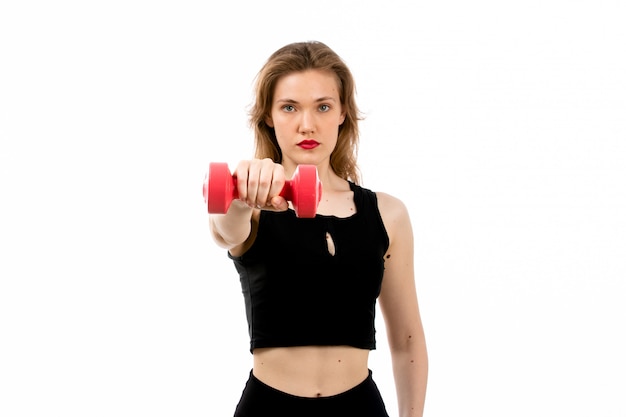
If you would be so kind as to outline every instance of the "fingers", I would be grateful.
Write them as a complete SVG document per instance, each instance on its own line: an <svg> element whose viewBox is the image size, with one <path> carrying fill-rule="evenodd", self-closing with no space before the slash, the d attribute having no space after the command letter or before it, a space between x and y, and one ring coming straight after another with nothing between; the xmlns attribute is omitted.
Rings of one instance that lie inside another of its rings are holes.
<svg viewBox="0 0 626 417"><path fill-rule="evenodd" d="M270 159L255 159L240 162L235 170L234 175L236 176L239 199L244 202L249 206L255 208L266 208L269 206L280 209L288 204L282 197L278 197L276 202L277 206L272 205L273 198L278 196L285 184L285 176L283 166L275 163ZM283 200L284 204L279 200Z"/></svg>

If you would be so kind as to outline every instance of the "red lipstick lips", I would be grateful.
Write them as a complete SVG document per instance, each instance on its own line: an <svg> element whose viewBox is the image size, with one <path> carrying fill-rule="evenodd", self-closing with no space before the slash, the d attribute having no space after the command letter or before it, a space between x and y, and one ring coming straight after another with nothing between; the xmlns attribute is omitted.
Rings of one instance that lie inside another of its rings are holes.
<svg viewBox="0 0 626 417"><path fill-rule="evenodd" d="M305 149L312 149L318 146L319 144L320 143L314 140L308 139L309 140L304 140L298 143L297 145L302 148Z"/></svg>

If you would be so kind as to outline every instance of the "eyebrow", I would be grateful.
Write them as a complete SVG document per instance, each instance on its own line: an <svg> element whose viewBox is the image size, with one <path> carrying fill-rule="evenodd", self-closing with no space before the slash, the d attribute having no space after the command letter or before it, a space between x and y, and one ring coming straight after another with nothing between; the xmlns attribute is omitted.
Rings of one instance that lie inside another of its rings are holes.
<svg viewBox="0 0 626 417"><path fill-rule="evenodd" d="M298 103L296 100L288 98L285 98L281 99L277 99L276 102L279 103L297 104ZM333 97L327 96L323 97L321 97L315 100L315 102L332 101L336 101Z"/></svg>

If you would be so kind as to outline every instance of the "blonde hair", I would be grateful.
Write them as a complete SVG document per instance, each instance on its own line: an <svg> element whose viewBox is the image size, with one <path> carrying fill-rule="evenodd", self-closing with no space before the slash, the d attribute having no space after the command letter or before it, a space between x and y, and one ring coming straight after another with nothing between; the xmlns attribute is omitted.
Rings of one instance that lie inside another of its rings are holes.
<svg viewBox="0 0 626 417"><path fill-rule="evenodd" d="M277 163L282 163L282 152L278 144L274 130L265 123L270 114L275 87L279 79L287 74L309 70L320 70L332 72L337 78L342 109L346 115L343 123L339 128L337 144L330 157L330 165L334 172L343 179L350 180L358 184L360 180L360 173L357 163L359 136L358 121L362 119L355 100L356 87L353 77L349 69L342 59L331 49L323 43L315 41L288 44L272 54L259 72L256 78L254 101L249 113L249 123L254 130L255 140L255 158L270 158Z"/></svg>

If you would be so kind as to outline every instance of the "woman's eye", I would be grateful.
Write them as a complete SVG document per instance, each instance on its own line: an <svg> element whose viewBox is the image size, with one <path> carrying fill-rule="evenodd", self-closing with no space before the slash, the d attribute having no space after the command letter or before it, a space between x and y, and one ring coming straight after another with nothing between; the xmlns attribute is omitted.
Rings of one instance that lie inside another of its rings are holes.
<svg viewBox="0 0 626 417"><path fill-rule="evenodd" d="M294 106L290 105L285 105L284 107L283 105L283 110L289 112L293 112L295 110Z"/></svg>
<svg viewBox="0 0 626 417"><path fill-rule="evenodd" d="M321 106L320 104L319 110L323 112L326 112L330 110L330 106L326 104L322 104Z"/></svg>

